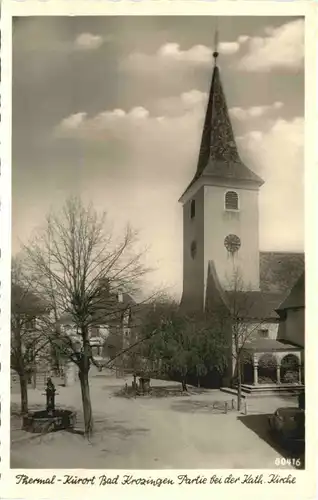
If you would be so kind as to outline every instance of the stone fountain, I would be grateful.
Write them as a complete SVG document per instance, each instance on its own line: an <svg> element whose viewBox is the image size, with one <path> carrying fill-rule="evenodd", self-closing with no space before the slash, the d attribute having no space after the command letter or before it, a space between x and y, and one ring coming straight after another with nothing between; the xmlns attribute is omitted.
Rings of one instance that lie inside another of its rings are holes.
<svg viewBox="0 0 318 500"><path fill-rule="evenodd" d="M49 379L48 377L45 391L46 399L46 409L32 412L23 417L23 430L35 433L44 433L70 429L74 428L76 421L76 413L73 411L59 408L55 409L55 403L56 389L50 377Z"/></svg>

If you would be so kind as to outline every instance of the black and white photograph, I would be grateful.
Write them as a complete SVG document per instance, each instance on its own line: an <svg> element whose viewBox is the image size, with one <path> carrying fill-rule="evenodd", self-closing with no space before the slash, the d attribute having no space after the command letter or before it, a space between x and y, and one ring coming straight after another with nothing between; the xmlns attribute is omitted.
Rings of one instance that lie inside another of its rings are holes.
<svg viewBox="0 0 318 500"><path fill-rule="evenodd" d="M274 470L278 480L305 468L305 366L305 248L304 237L305 205L305 19L301 16L228 15L190 16L28 16L12 18L12 181L10 399L10 468L15 469L82 469L129 470L187 470L212 469L217 475L223 469Z"/></svg>

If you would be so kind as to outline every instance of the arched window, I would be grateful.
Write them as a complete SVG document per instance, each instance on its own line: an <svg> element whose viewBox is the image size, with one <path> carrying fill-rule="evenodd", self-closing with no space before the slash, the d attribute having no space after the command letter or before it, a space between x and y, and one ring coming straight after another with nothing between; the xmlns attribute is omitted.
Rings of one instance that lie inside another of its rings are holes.
<svg viewBox="0 0 318 500"><path fill-rule="evenodd" d="M238 204L238 194L234 191L227 191L225 195L225 209L228 210L237 210L239 209Z"/></svg>
<svg viewBox="0 0 318 500"><path fill-rule="evenodd" d="M190 214L192 220L195 216L195 200L192 200L191 203L190 210Z"/></svg>

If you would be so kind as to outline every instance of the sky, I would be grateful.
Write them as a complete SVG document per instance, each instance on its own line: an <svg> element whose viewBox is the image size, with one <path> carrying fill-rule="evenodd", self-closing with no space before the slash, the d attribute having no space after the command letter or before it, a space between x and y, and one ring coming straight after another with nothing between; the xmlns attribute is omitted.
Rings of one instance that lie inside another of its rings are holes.
<svg viewBox="0 0 318 500"><path fill-rule="evenodd" d="M303 153L304 133L304 26L302 18L284 17L171 17L106 17L37 17L15 18L13 28L12 147L12 251L18 252L21 244L42 224L48 211L59 207L70 194L80 194L85 202L91 201L98 210L106 212L115 230L120 233L127 222L140 232L140 242L148 247L147 263L156 270L150 277L153 285L167 288L172 295L180 296L182 285L182 206L177 201L195 173L208 90L211 81L215 26L219 33L219 67L240 155L246 165L266 181L260 192L260 250L304 251Z"/></svg>

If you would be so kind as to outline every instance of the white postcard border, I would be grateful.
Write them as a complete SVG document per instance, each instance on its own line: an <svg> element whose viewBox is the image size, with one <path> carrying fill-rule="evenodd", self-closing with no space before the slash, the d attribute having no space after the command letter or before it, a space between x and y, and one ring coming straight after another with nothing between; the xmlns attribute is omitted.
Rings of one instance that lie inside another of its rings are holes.
<svg viewBox="0 0 318 500"><path fill-rule="evenodd" d="M113 497L124 498L156 498L162 495L179 496L185 499L197 494L204 498L227 498L231 493L246 498L267 498L309 499L315 497L315 489L317 442L316 417L318 413L317 372L316 363L318 322L316 313L318 273L317 269L318 240L315 221L318 196L318 178L316 142L317 134L317 34L318 16L315 2L234 1L179 1L141 0L137 1L105 0L37 0L3 0L1 12L2 62L1 105L1 175L0 182L1 208L0 213L1 257L0 261L1 277L1 348L1 426L0 430L1 446L1 497L6 498L84 498L92 494L97 498ZM10 272L11 250L11 41L11 18L16 15L160 15L230 15L260 15L283 16L304 15L306 28L305 73L306 77L305 168L305 214L306 286L306 399L307 403L306 428L307 443L305 471L261 470L192 470L184 471L154 470L144 471L44 470L10 470L10 344ZM16 475L25 473L33 477L50 477L55 475L61 479L65 473L82 477L99 477L102 473L114 478L117 474L132 474L136 477L164 477L176 479L177 475L186 473L192 477L199 475L209 478L214 475L225 477L231 473L236 476L263 474L265 479L271 473L277 473L285 476L289 473L296 478L296 484L261 485L257 484L236 485L216 484L184 486L101 486L79 485L63 486L62 482L52 485L34 485L22 486L16 484Z"/></svg>

